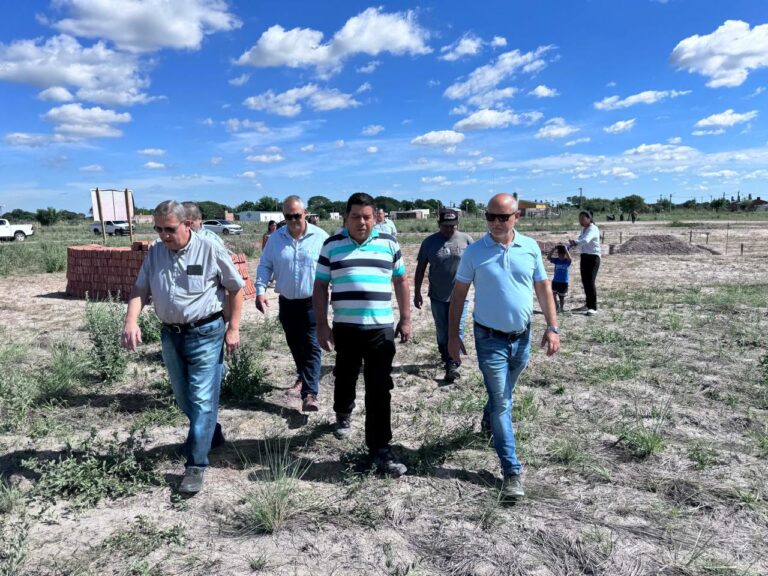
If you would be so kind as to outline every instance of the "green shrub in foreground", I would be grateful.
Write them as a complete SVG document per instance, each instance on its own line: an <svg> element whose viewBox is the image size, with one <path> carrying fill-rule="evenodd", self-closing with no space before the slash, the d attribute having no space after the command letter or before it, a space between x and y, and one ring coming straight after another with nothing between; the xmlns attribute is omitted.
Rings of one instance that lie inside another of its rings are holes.
<svg viewBox="0 0 768 576"><path fill-rule="evenodd" d="M265 371L261 364L259 357L248 344L244 344L230 357L228 374L222 384L221 395L222 399L234 401L240 403L248 403L264 396L271 388L265 381Z"/></svg>
<svg viewBox="0 0 768 576"><path fill-rule="evenodd" d="M125 306L121 303L112 299L101 302L89 300L86 304L86 323L89 335L93 348L93 359L95 367L104 381L108 383L113 383L121 379L127 368L127 354L123 348L121 342L125 311Z"/></svg>

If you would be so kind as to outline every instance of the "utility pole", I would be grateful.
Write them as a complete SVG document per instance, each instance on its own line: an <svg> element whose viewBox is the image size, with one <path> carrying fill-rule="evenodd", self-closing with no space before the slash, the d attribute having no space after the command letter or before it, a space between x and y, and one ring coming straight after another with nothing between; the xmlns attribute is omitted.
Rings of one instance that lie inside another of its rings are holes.
<svg viewBox="0 0 768 576"><path fill-rule="evenodd" d="M578 189L580 194L579 195L579 209L581 210L583 207L583 191L582 187L579 187Z"/></svg>

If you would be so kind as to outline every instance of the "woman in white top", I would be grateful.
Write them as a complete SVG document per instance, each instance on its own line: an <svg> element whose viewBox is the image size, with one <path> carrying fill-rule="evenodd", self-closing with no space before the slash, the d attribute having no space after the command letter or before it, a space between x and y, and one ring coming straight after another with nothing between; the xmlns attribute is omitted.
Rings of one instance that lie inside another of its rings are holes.
<svg viewBox="0 0 768 576"><path fill-rule="evenodd" d="M600 236L599 229L593 221L592 214L586 210L579 213L579 220L582 230L577 240L569 240L570 247L581 246L580 270L583 287L586 297L586 305L572 311L586 313L586 315L593 315L597 313L597 300L596 279L601 259Z"/></svg>

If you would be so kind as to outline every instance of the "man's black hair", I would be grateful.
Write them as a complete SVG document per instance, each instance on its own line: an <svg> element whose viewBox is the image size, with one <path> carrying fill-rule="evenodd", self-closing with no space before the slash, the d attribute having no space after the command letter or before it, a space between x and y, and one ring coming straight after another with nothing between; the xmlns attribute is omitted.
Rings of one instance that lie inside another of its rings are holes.
<svg viewBox="0 0 768 576"><path fill-rule="evenodd" d="M348 200L346 206L346 214L349 214L353 205L365 206L369 206L374 207L374 201L372 197L368 194L363 192L356 192L351 195Z"/></svg>

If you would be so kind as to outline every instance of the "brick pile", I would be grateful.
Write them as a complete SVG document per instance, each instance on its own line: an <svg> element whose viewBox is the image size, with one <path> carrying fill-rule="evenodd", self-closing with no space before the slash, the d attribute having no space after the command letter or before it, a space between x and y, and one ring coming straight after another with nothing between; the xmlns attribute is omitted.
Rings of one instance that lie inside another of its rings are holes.
<svg viewBox="0 0 768 576"><path fill-rule="evenodd" d="M152 241L139 241L133 243L131 247L106 247L99 245L69 246L67 257L67 281L66 294L80 298L103 299L111 296L125 301L129 298L142 263ZM246 258L244 254L232 254L232 259L245 282L244 296L247 300L255 298L256 292L253 282L249 277Z"/></svg>

